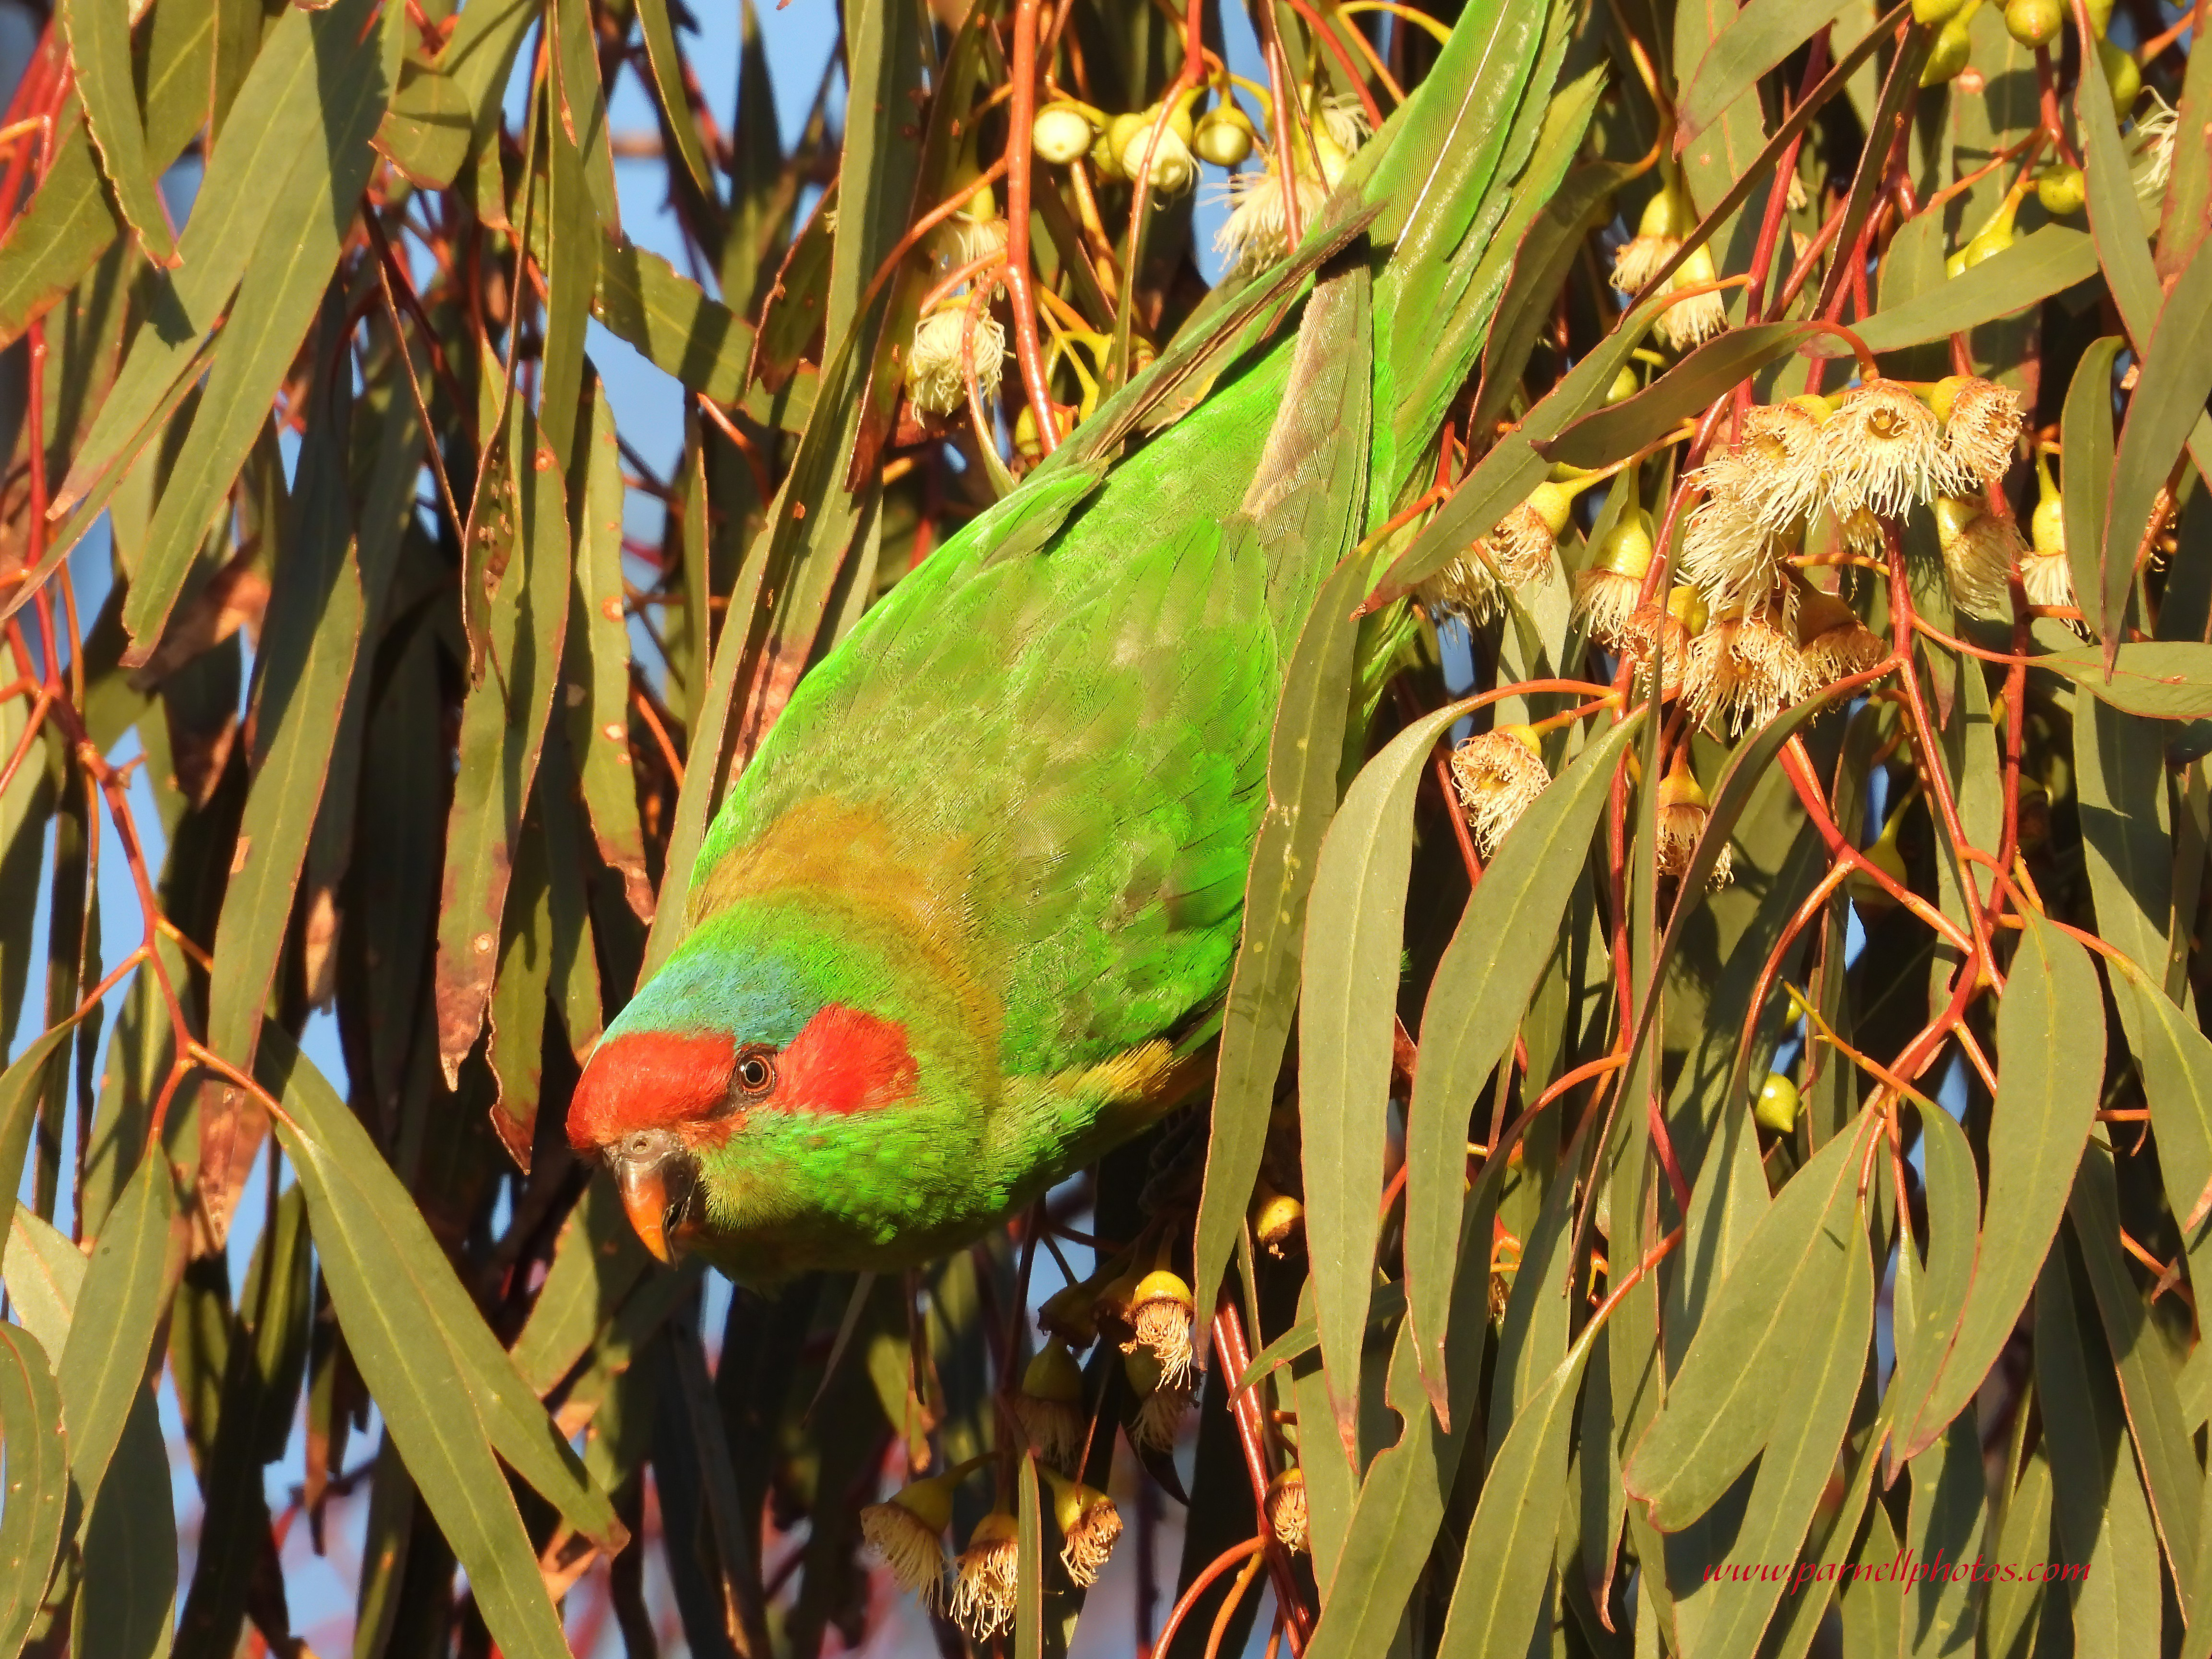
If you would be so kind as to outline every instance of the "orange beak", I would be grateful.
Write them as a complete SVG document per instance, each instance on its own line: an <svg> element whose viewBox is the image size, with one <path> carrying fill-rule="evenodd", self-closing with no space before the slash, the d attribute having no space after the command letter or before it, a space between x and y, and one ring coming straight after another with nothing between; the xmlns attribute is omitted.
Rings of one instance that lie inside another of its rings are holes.
<svg viewBox="0 0 2212 1659"><path fill-rule="evenodd" d="M614 1164L614 1174L625 1212L635 1233L652 1255L665 1264L672 1264L674 1258L665 1231L668 1201L664 1162L636 1162L617 1158Z"/></svg>

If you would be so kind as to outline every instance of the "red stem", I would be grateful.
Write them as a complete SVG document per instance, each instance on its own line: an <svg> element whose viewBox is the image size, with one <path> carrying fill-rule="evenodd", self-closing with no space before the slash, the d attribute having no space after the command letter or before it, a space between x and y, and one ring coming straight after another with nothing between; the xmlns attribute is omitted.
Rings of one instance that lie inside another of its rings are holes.
<svg viewBox="0 0 2212 1659"><path fill-rule="evenodd" d="M1314 1614L1306 1606L1285 1548L1275 1536L1267 1516L1266 1496L1270 1484L1265 1425L1255 1390L1234 1389L1252 1358L1240 1316L1224 1285L1212 1325L1213 1346L1224 1382L1231 1388L1231 1403L1250 1481L1279 1607L1287 1610L1292 1655L1302 1655L1313 1628ZM1165 1650L1164 1636L1157 1649Z"/></svg>

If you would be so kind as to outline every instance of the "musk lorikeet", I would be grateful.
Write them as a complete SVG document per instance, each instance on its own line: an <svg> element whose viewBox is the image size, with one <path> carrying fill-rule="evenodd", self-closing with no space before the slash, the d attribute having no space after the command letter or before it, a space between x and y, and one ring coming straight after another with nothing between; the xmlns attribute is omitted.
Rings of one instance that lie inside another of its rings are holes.
<svg viewBox="0 0 2212 1659"><path fill-rule="evenodd" d="M575 1090L567 1126L574 1146L607 1158L636 1231L659 1255L680 1244L750 1282L807 1269L905 1267L957 1247L1203 1087L1239 933L1247 864L1267 801L1269 744L1289 660L1323 581L1407 492L1472 363L1503 267L1491 244L1508 191L1492 186L1528 161L1565 34L1537 6L1472 5L1430 79L1355 163L1306 246L1349 246L1303 300L1297 269L1259 280L1099 412L1026 482L902 580L805 679L717 814L690 875L685 937L609 1027Z"/></svg>

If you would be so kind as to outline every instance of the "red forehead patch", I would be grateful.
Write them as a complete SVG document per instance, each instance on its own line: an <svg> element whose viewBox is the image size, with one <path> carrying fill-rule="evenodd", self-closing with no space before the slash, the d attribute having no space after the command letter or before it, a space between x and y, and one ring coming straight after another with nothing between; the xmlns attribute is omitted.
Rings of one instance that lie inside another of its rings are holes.
<svg viewBox="0 0 2212 1659"><path fill-rule="evenodd" d="M822 1008L777 1058L779 1080L770 1104L787 1109L845 1115L890 1106L911 1097L918 1079L918 1066L908 1049L902 1025L846 1006L831 1003Z"/></svg>
<svg viewBox="0 0 2212 1659"><path fill-rule="evenodd" d="M641 1129L667 1128L706 1116L726 1101L737 1054L728 1036L714 1032L678 1034L639 1031L621 1034L602 1042L592 1054L574 1093L567 1120L569 1144L579 1151L590 1151Z"/></svg>

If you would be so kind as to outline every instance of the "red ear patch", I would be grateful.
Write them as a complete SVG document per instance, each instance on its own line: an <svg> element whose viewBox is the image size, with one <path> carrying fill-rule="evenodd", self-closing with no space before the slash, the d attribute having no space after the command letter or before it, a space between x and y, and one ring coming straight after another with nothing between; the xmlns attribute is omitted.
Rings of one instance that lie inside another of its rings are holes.
<svg viewBox="0 0 2212 1659"><path fill-rule="evenodd" d="M770 1103L786 1109L845 1115L893 1105L911 1097L918 1080L918 1066L907 1045L903 1025L834 1002L823 1007L777 1058L779 1080Z"/></svg>
<svg viewBox="0 0 2212 1659"><path fill-rule="evenodd" d="M593 1150L639 1130L670 1127L708 1115L725 1103L736 1057L733 1041L716 1031L679 1034L639 1031L620 1034L601 1043L588 1062L573 1095L566 1125L570 1145L580 1152Z"/></svg>

